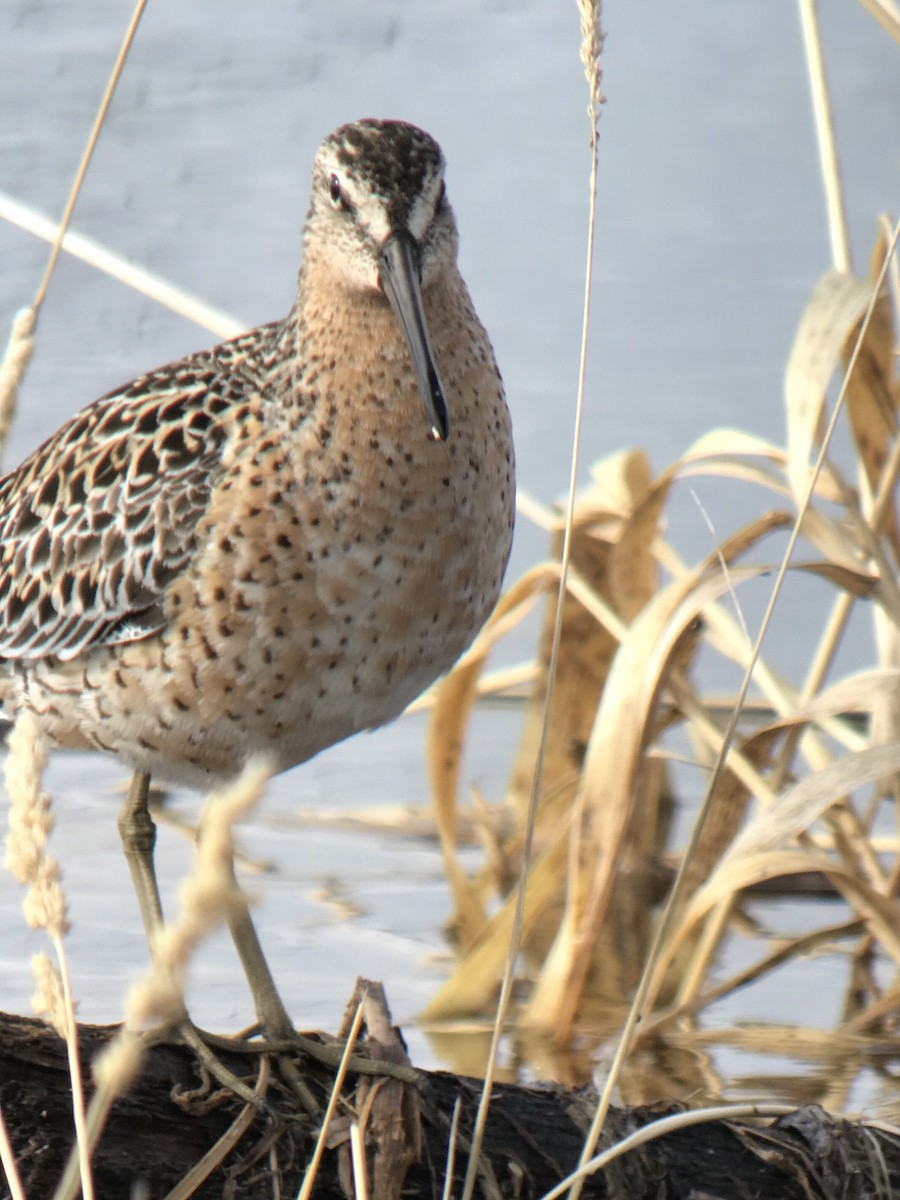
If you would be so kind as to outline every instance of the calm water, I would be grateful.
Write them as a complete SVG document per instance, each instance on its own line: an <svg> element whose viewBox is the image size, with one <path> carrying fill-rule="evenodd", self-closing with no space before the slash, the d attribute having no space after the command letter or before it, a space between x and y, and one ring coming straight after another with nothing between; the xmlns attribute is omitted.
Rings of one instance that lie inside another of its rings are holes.
<svg viewBox="0 0 900 1200"><path fill-rule="evenodd" d="M546 502L565 488L579 343L588 164L585 100L574 4L463 0L453 5L308 1L304 4L155 0L147 12L77 210L75 227L254 325L284 312L291 301L311 158L324 132L357 115L399 115L429 128L443 144L462 238L462 267L496 347L515 419L521 485ZM639 443L661 468L711 425L736 424L775 440L782 439L781 375L795 324L811 285L828 265L828 247L796 12L790 4L674 6L613 0L605 5L607 31L598 233L584 461ZM421 719L415 717L337 748L275 783L264 810L246 829L246 845L278 868L256 884L260 925L289 1005L298 1021L333 1029L357 972L382 978L401 1021L414 1015L440 978L445 891L436 847L375 833L284 832L299 805L329 808L425 802ZM0 189L48 214L59 214L130 10L114 0L6 0L0 8ZM74 261L63 261L52 284L6 461L10 466L82 404L140 371L210 342L209 336ZM146 957L112 818L121 771L94 757L56 759L48 783L60 798L57 840L73 911L72 952L82 1019L116 1019L123 988ZM896 207L900 82L896 48L855 5L831 0L822 13L857 267L864 269L878 211ZM204 1024L240 1026L250 1009L226 947L208 946L194 974L191 1004ZM28 1010L27 956L39 943L20 925L17 889L0 874L0 1006ZM34 292L46 249L18 230L0 225L0 331ZM500 793L517 726L509 716L489 715L479 729L465 770L490 796ZM673 511L674 538L688 553L705 553L710 537L694 505L686 500ZM163 831L160 858L169 895L189 858L185 841ZM518 573L542 554L544 536L521 522L511 572ZM362 910L354 920L341 919L318 895L331 884ZM799 652L790 638L779 649L786 670L800 668ZM414 1058L432 1061L427 1044L410 1026Z"/></svg>

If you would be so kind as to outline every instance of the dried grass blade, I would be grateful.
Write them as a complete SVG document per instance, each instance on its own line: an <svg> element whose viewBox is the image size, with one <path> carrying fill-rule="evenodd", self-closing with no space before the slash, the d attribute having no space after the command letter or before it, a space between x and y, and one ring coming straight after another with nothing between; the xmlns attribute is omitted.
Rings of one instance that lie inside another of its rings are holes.
<svg viewBox="0 0 900 1200"><path fill-rule="evenodd" d="M838 939L857 935L865 928L862 921L855 919L816 929L809 933L793 937L789 941L738 972L700 993L679 995L677 1004L666 1012L650 1018L641 1027L642 1037L652 1036L681 1015L694 1015L726 996L754 982L793 959L808 955L818 949L830 947Z"/></svg>
<svg viewBox="0 0 900 1200"><path fill-rule="evenodd" d="M886 697L894 695L900 690L900 666L874 668L861 671L837 681L812 699L799 710L797 715L803 719L814 719L820 716L871 712Z"/></svg>
<svg viewBox="0 0 900 1200"><path fill-rule="evenodd" d="M893 1017L900 1008L900 981L888 988L868 1004L843 1023L836 1031L837 1036L847 1036L857 1034L873 1024L882 1020L886 1017Z"/></svg>
<svg viewBox="0 0 900 1200"><path fill-rule="evenodd" d="M694 923L722 899L742 889L764 880L793 874L819 870L831 880L870 928L895 963L900 964L900 905L873 887L857 872L843 868L826 855L812 849L779 849L747 852L739 857L728 857L705 886L697 893L687 908L683 920L666 949L665 959L674 954Z"/></svg>
<svg viewBox="0 0 900 1200"><path fill-rule="evenodd" d="M312 1195L319 1167L326 1148L330 1125L339 1100L349 1061L356 1043L364 1018L364 1009L365 995L359 999L347 1036L341 1060L337 1070L326 1110L324 1114L313 1154L307 1166L303 1181L297 1195L297 1200L309 1200Z"/></svg>
<svg viewBox="0 0 900 1200"><path fill-rule="evenodd" d="M558 579L558 570L553 564L544 564L528 572L505 593L491 617L470 649L436 689L427 738L427 763L436 820L446 872L453 893L455 908L454 919L463 948L472 946L484 927L486 918L480 898L468 878L457 853L457 813L460 768L465 729L477 696L477 684L489 652L497 641L524 617L545 589Z"/></svg>
<svg viewBox="0 0 900 1200"><path fill-rule="evenodd" d="M858 328L873 295L873 283L831 269L816 284L801 318L787 366L785 380L785 399L788 428L788 477L796 498L801 501L808 487L813 451L819 440L827 385L841 361L846 343Z"/></svg>
<svg viewBox="0 0 900 1200"><path fill-rule="evenodd" d="M662 589L631 625L613 661L586 753L577 804L585 819L572 831L576 840L569 872L566 916L528 1006L525 1021L561 1042L568 1040L581 998L589 960L611 896L617 866L623 854L623 843L632 820L640 767L655 703L674 659L682 670L693 651L694 623L702 608L731 585L720 571L695 573ZM731 576L731 583L759 576L764 568L737 567Z"/></svg>
<svg viewBox="0 0 900 1200"><path fill-rule="evenodd" d="M859 0L862 5L886 32L900 44L900 12L891 0Z"/></svg>
<svg viewBox="0 0 900 1200"><path fill-rule="evenodd" d="M422 1014L423 1021L441 1021L485 1011L495 995L509 954L510 936L515 922L516 896L511 895L488 921L480 936L470 949L457 963L451 975L430 999ZM567 862L568 824L563 824L542 853L533 860L524 885L525 893L522 915L522 940L526 941L535 924L550 905L557 901Z"/></svg>
<svg viewBox="0 0 900 1200"><path fill-rule="evenodd" d="M871 747L843 757L802 780L782 794L775 805L757 815L737 836L720 864L720 870L725 870L732 863L748 855L763 853L775 849L804 831L830 807L851 792L900 769L900 741L893 744Z"/></svg>
<svg viewBox="0 0 900 1200"><path fill-rule="evenodd" d="M849 271L851 266L850 251L845 208L835 138L830 98L826 80L820 33L816 12L816 0L799 0L799 8L808 73L827 214L833 265L839 271Z"/></svg>
<svg viewBox="0 0 900 1200"><path fill-rule="evenodd" d="M4 1173L6 1186L9 1190L11 1200L27 1200L18 1170L16 1156L9 1137L8 1130L3 1115L2 1108L0 1108L0 1165Z"/></svg>

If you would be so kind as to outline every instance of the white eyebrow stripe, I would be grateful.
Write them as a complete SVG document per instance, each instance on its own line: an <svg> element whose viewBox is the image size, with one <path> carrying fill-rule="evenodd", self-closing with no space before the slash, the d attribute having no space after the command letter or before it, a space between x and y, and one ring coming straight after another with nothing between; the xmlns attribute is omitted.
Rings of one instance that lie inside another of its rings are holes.
<svg viewBox="0 0 900 1200"><path fill-rule="evenodd" d="M389 221L384 196L372 192L365 179L354 175L354 165L340 160L336 154L322 155L320 165L327 177L336 176L355 210L358 226L376 245L381 245L394 231ZM420 186L412 200L407 222L407 229L418 242L423 240L433 219L439 189L443 176L443 162L425 168Z"/></svg>
<svg viewBox="0 0 900 1200"><path fill-rule="evenodd" d="M392 232L384 205L380 198L375 197L370 193L364 193L358 198L353 196L351 191L351 197L356 207L359 220L370 236L380 246Z"/></svg>
<svg viewBox="0 0 900 1200"><path fill-rule="evenodd" d="M416 240L421 242L433 218L435 197L431 188L419 193L415 199L409 217L409 231Z"/></svg>

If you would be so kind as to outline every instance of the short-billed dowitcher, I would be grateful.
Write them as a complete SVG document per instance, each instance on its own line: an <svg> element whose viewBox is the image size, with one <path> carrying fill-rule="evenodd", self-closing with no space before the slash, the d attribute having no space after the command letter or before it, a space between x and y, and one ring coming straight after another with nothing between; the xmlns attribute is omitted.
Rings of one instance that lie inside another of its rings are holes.
<svg viewBox="0 0 900 1200"><path fill-rule="evenodd" d="M150 775L199 787L236 775L254 752L267 752L283 771L348 736L391 720L463 653L496 602L510 547L514 506L514 468L509 416L493 352L457 266L457 230L445 189L443 152L429 134L401 121L361 120L327 136L315 157L296 302L285 318L146 374L82 410L0 483L0 698L9 717L30 710L53 745L114 753L135 772L122 824L149 928L159 919L146 795ZM286 1022L251 929L234 930L264 1026L282 1033Z"/></svg>

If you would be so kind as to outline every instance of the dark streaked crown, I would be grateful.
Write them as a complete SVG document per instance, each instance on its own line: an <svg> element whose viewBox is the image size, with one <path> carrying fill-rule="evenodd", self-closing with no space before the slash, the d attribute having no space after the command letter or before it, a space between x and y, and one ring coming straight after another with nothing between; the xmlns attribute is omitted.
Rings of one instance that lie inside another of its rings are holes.
<svg viewBox="0 0 900 1200"><path fill-rule="evenodd" d="M351 180L364 185L371 194L380 198L385 204L389 221L395 229L406 225L411 205L422 192L427 181L441 174L445 165L443 153L435 140L428 134L414 125L400 121L367 118L341 126L325 139L321 149L330 151L341 170Z"/></svg>

